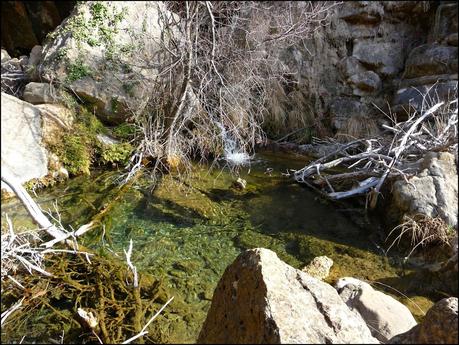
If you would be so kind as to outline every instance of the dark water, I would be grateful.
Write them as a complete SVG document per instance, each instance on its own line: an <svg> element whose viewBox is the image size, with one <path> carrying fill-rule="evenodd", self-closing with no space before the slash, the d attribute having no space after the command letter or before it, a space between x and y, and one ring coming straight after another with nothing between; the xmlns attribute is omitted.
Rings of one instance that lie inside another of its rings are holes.
<svg viewBox="0 0 459 345"><path fill-rule="evenodd" d="M393 294L407 305L415 315L421 315L433 303L419 292L404 283L409 272L401 268L396 257L386 257L382 249L385 245L378 240L378 222L353 209L337 210L336 206L322 200L314 193L283 175L289 168L296 169L304 165L305 161L292 156L263 154L257 156L251 166L240 169L239 176L247 181L247 188L241 191L230 187L237 177L221 167L196 166L196 171L183 181L176 176L165 176L152 193L148 179L141 179L117 200L104 219L104 230L96 230L84 239L84 244L122 258L131 238L134 244L133 262L140 271L146 271L160 279L176 298L157 321L165 342L194 342L205 318L215 286L226 268L240 252L247 248L262 247L273 249L282 260L300 269L316 256L327 255L335 262L328 281L332 282L340 277L351 276L375 283L377 288L389 284L407 294L414 303L398 294ZM110 195L118 188L112 184L115 173L94 174L90 177L77 177L67 183L38 194L38 200L43 209L52 208L52 202L55 198L64 223L77 227L88 222L100 206L110 202ZM7 211L17 228L29 226L23 210L15 203L2 205L2 214Z"/></svg>

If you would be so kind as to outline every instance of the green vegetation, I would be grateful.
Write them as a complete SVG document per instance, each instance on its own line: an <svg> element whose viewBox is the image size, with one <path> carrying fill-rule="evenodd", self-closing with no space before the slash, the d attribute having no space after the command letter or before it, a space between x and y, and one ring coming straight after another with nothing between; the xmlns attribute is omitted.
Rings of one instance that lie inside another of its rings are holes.
<svg viewBox="0 0 459 345"><path fill-rule="evenodd" d="M76 122L71 131L61 133L60 138L56 138L47 144L50 151L55 153L71 175L85 174L89 175L91 166L96 162L100 164L118 163L125 164L129 158L129 156L132 151L132 147L129 143L123 142L118 144L108 145L102 144L97 138L97 134L109 134L109 130L103 125L93 113L83 106L78 105L69 108L75 109L76 115ZM64 94L68 104L73 104L72 97L68 94Z"/></svg>
<svg viewBox="0 0 459 345"><path fill-rule="evenodd" d="M121 140L129 140L133 138L136 131L136 129L134 125L126 123L122 123L116 127L112 130L112 134L117 138Z"/></svg>
<svg viewBox="0 0 459 345"><path fill-rule="evenodd" d="M127 164L131 153L133 149L132 145L128 143L118 143L120 144L104 145L103 146L101 154L102 163L106 164L109 163L116 163L118 162L124 165Z"/></svg>
<svg viewBox="0 0 459 345"><path fill-rule="evenodd" d="M75 62L67 66L67 79L66 79L69 83L80 79L86 76L90 76L92 73L91 69L87 66L80 59Z"/></svg>
<svg viewBox="0 0 459 345"><path fill-rule="evenodd" d="M63 142L65 149L59 157L64 165L70 173L75 174L83 173L90 175L89 169L91 164L91 153L86 139L80 133L76 134L66 133L63 137Z"/></svg>

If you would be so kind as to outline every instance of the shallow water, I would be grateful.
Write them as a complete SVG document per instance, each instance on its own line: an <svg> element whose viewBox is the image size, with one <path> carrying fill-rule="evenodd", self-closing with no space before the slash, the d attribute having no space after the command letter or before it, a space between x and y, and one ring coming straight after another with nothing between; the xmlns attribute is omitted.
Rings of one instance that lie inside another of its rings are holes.
<svg viewBox="0 0 459 345"><path fill-rule="evenodd" d="M297 169L305 164L304 158L280 154L265 154L256 156L250 167L243 167L235 174L230 174L227 167L196 166L196 171L180 184L178 176L166 175L152 192L147 179L139 179L136 184L120 197L104 219L104 229L95 230L84 239L84 244L99 249L101 253L123 257L123 250L128 248L130 238L134 244L133 262L141 272L146 271L160 279L175 299L155 322L162 342L190 343L195 342L209 307L214 289L225 268L246 248L263 247L274 250L280 258L296 268L301 268L316 256L327 255L335 261L328 282L344 276L351 276L374 282L380 287L389 284L411 297L416 305L397 294L393 295L408 305L415 315L422 315L419 309L427 310L432 303L414 283L407 284L406 279L412 272L401 267L398 258L385 256L378 239L379 225L377 220L349 208L338 210L335 205L322 200L314 193L283 175L289 169ZM90 177L77 177L64 184L38 194L38 200L43 209L52 208L52 201L56 198L63 222L76 228L90 220L100 206L111 201L118 188L111 183L116 173L95 173ZM21 208L15 202L2 205L2 213L7 212L17 228L30 225ZM247 181L247 188L241 191L231 187L238 175Z"/></svg>

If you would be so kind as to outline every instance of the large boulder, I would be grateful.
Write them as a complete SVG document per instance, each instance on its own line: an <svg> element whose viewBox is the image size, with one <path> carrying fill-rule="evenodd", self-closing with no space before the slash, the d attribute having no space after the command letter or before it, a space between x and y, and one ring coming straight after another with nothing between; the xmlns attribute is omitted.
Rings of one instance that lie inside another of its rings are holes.
<svg viewBox="0 0 459 345"><path fill-rule="evenodd" d="M451 226L456 227L458 223L458 179L457 168L454 155L447 152L429 152L423 158L419 166L420 173L406 181L402 180L396 181L392 189L392 206L395 212L401 216L404 214L412 215L421 214L431 217L440 217Z"/></svg>
<svg viewBox="0 0 459 345"><path fill-rule="evenodd" d="M23 100L32 104L55 103L58 99L55 88L51 84L47 83L43 83L31 82L26 85L23 94Z"/></svg>
<svg viewBox="0 0 459 345"><path fill-rule="evenodd" d="M1 97L2 116L1 117L1 167L17 178L22 183L34 178L39 178L44 176L48 173L47 164L48 163L46 150L42 145L42 132L40 110L34 106L17 98L2 92ZM2 188L10 189L2 184Z"/></svg>
<svg viewBox="0 0 459 345"><path fill-rule="evenodd" d="M363 96L377 92L381 86L381 81L379 75L372 71L367 71L360 73L354 75L349 78L349 84L353 86L353 94L360 96Z"/></svg>
<svg viewBox="0 0 459 345"><path fill-rule="evenodd" d="M430 75L452 74L457 72L458 48L453 46L442 46L444 45L434 44L425 44L417 47L411 51L405 65L405 70L403 78L413 78Z"/></svg>
<svg viewBox="0 0 459 345"><path fill-rule="evenodd" d="M457 3L444 3L437 8L437 12L435 18L435 23L433 27L433 38L436 42L451 44L451 35L456 35L456 47L457 45L458 17L458 7Z"/></svg>
<svg viewBox="0 0 459 345"><path fill-rule="evenodd" d="M393 337L388 343L395 344L458 344L458 301L457 297L451 297L442 299L429 309L423 321L418 325L406 332Z"/></svg>
<svg viewBox="0 0 459 345"><path fill-rule="evenodd" d="M367 324L373 336L384 343L396 335L408 331L417 324L413 316L408 308L390 296L376 290L369 284L354 278L345 277L338 280L336 287L341 297L351 310L355 310L360 314Z"/></svg>
<svg viewBox="0 0 459 345"><path fill-rule="evenodd" d="M333 287L310 276L282 262L273 251L261 248L245 251L227 268L214 293L210 309L198 339L198 343L306 343L379 343L372 335L361 317L351 312L338 295Z"/></svg>
<svg viewBox="0 0 459 345"><path fill-rule="evenodd" d="M143 92L154 90L153 83L158 74L158 66L165 55L160 53L161 45L166 43L169 36L164 34L165 21L173 17L163 2L144 1L131 1L127 6L125 2L109 1L90 1L77 4L73 12L52 34L52 39L44 45L42 60L38 67L41 76L45 81L57 80L77 94L82 99L93 105L97 115L105 122L115 124L123 122L131 113L128 108L137 107L145 98ZM168 35L174 35L175 31L168 31Z"/></svg>
<svg viewBox="0 0 459 345"><path fill-rule="evenodd" d="M367 66L383 76L392 76L400 72L403 68L404 59L403 48L400 43L386 42L376 42L365 40L355 40L352 56L358 59L362 64Z"/></svg>
<svg viewBox="0 0 459 345"><path fill-rule="evenodd" d="M400 115L402 120L408 113L415 111L421 111L430 105L434 102L439 102L453 99L457 97L458 83L457 78L455 81L453 76L446 81L424 85L406 87L398 90L394 96L392 103L393 104L392 111ZM440 80L440 77L435 79Z"/></svg>

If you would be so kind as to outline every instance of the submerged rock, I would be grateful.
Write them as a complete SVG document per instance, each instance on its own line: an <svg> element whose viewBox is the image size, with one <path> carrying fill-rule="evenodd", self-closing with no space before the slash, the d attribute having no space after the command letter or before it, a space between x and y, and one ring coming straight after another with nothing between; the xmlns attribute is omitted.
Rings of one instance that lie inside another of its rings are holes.
<svg viewBox="0 0 459 345"><path fill-rule="evenodd" d="M360 314L367 324L373 336L382 342L386 342L391 338L396 335L409 330L417 324L416 321L407 307L390 296L374 289L369 284L354 278L346 277L338 280L336 287L341 297L351 310L354 310Z"/></svg>
<svg viewBox="0 0 459 345"><path fill-rule="evenodd" d="M351 312L332 287L282 262L273 251L262 248L245 251L227 268L214 293L210 309L198 339L198 343L358 343L379 343L373 337L360 315Z"/></svg>
<svg viewBox="0 0 459 345"><path fill-rule="evenodd" d="M236 189L241 190L245 189L247 184L247 181L241 178L239 178L235 181L234 181L231 187Z"/></svg>
<svg viewBox="0 0 459 345"><path fill-rule="evenodd" d="M402 334L400 334L390 339L389 343L394 344L430 344L434 343L439 344L458 344L458 301L457 297L451 297L449 298L445 298L435 304L427 313L422 323L414 327L410 330Z"/></svg>
<svg viewBox="0 0 459 345"><path fill-rule="evenodd" d="M326 256L318 256L320 257L315 257L311 262L302 269L302 271L307 273L313 277L317 279L322 280L328 277L330 270L333 265L333 260Z"/></svg>

